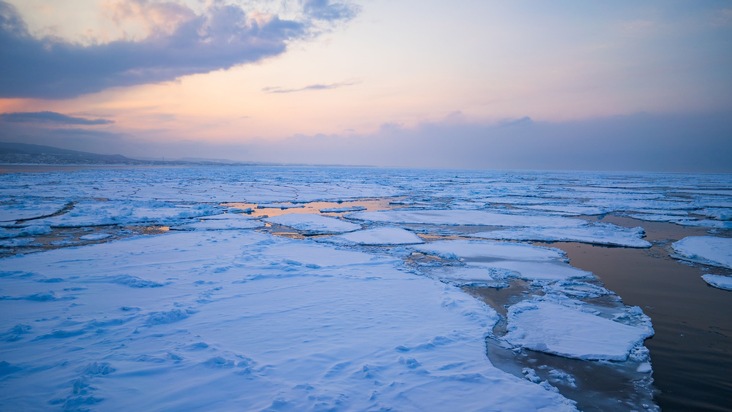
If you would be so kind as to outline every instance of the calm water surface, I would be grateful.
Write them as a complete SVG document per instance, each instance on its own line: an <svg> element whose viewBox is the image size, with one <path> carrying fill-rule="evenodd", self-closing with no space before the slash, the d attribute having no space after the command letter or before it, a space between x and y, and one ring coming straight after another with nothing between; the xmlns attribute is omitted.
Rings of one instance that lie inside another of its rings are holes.
<svg viewBox="0 0 732 412"><path fill-rule="evenodd" d="M573 266L591 271L600 278L607 288L617 293L627 305L640 306L646 315L651 317L656 335L645 342L651 353L654 383L659 392L655 400L664 411L691 411L695 410L732 411L732 292L710 287L700 278L703 273L731 274L729 270L682 263L670 257L671 243L684 237L708 234L704 229L688 228L668 223L644 222L626 218L610 217L603 220L623 226L641 226L646 229L647 239L655 245L649 249L612 248L582 244L557 242L550 245L566 251ZM715 235L730 237L732 233L725 231Z"/></svg>

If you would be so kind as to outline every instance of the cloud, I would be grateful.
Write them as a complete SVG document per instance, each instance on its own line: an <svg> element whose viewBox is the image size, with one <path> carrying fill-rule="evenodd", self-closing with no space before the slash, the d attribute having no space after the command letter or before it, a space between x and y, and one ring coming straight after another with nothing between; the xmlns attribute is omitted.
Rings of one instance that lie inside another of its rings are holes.
<svg viewBox="0 0 732 412"><path fill-rule="evenodd" d="M147 37L137 41L123 39L101 44L81 45L53 37L34 38L13 5L0 1L0 97L23 97L57 99L70 98L111 88L169 81L185 75L203 73L258 61L284 52L289 41L307 38L316 34L315 20L333 21L350 19L355 15L356 9L344 3L331 3L327 1L305 1L300 19L281 19L278 15L247 14L241 7L221 2L211 2L204 12L197 14L177 3L137 0L131 3L146 10L154 10L145 22L148 32ZM124 19L141 11L130 7L113 10L117 19ZM168 15L175 24L159 25Z"/></svg>
<svg viewBox="0 0 732 412"><path fill-rule="evenodd" d="M346 20L352 19L359 11L357 7L348 3L332 3L328 0L305 0L303 3L305 13L316 19L329 21Z"/></svg>
<svg viewBox="0 0 732 412"><path fill-rule="evenodd" d="M89 126L96 125L105 125L115 123L111 120L105 119L90 119L70 116L55 112L47 111L43 111L41 112L17 112L0 114L0 120L7 122L20 123L27 123L63 125L85 125Z"/></svg>
<svg viewBox="0 0 732 412"><path fill-rule="evenodd" d="M353 81L344 82L325 84L315 84L309 85L299 88L290 89L278 87L267 87L262 89L263 92L277 94L281 94L299 92L305 91L322 90L329 90L353 85L358 83Z"/></svg>

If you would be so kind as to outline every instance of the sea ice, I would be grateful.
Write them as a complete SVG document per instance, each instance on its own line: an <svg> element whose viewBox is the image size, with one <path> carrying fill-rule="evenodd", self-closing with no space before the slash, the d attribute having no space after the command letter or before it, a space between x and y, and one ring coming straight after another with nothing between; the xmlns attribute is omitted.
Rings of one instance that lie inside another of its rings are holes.
<svg viewBox="0 0 732 412"><path fill-rule="evenodd" d="M1 259L0 313L13 313L0 318L0 346L3 389L0 393L0 410L62 409L161 410L398 410L411 411L434 410L574 410L573 403L557 393L494 368L485 355L485 336L498 318L493 310L452 286L397 270L394 260L308 241L279 238L265 233L230 231L180 231Z"/></svg>
<svg viewBox="0 0 732 412"><path fill-rule="evenodd" d="M395 227L380 227L376 228L356 231L333 237L327 239L337 242L345 241L345 242L363 245L394 245L417 244L425 243L424 241L412 232L407 230Z"/></svg>
<svg viewBox="0 0 732 412"><path fill-rule="evenodd" d="M366 212L353 213L345 216L350 219L375 222L444 225L478 225L508 227L527 227L531 226L544 227L571 227L585 224L582 220L563 217L519 215L500 213L477 210L390 210L388 211Z"/></svg>
<svg viewBox="0 0 732 412"><path fill-rule="evenodd" d="M323 216L315 214L285 214L264 219L268 222L290 227L306 235L325 234L335 234L354 231L361 229L361 226L353 223L344 221L338 218Z"/></svg>
<svg viewBox="0 0 732 412"><path fill-rule="evenodd" d="M675 257L694 262L710 265L724 267L732 269L732 238L724 238L709 236L690 236L682 239L672 244L675 253Z"/></svg>
<svg viewBox="0 0 732 412"><path fill-rule="evenodd" d="M498 260L512 260L552 262L566 259L564 252L558 249L534 246L526 244L492 241L447 240L448 241L438 241L419 246L415 246L414 249L424 252L437 254L449 258L455 257L472 261L486 261L490 262Z"/></svg>
<svg viewBox="0 0 732 412"><path fill-rule="evenodd" d="M606 223L595 223L576 227L562 228L518 228L476 233L469 235L477 238L511 240L555 242L577 242L603 245L642 248L651 247L651 243L642 239L645 233L642 227L626 228Z"/></svg>
<svg viewBox="0 0 732 412"><path fill-rule="evenodd" d="M708 284L714 287L721 289L728 290L732 291L732 276L726 276L710 274L702 275L703 280Z"/></svg>
<svg viewBox="0 0 732 412"><path fill-rule="evenodd" d="M622 361L627 360L633 348L642 344L645 339L653 335L653 330L649 327L630 326L623 324L556 303L544 301L523 301L510 307L508 313L508 333L502 338L512 345L534 350L577 359Z"/></svg>
<svg viewBox="0 0 732 412"><path fill-rule="evenodd" d="M181 230L242 230L259 228L265 225L263 222L259 220L250 218L241 214L233 213L227 213L225 214L207 216L195 222L178 225L173 227L172 229Z"/></svg>

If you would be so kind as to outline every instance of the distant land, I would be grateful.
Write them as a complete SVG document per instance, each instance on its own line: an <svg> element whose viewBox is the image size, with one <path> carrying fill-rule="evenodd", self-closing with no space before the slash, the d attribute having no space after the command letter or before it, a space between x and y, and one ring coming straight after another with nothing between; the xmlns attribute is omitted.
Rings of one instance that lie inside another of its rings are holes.
<svg viewBox="0 0 732 412"><path fill-rule="evenodd" d="M167 165L222 164L241 165L254 163L225 160L193 159L169 160L146 160L130 158L119 154L109 155L65 149L50 146L20 143L0 142L0 164L38 164L61 165L65 164L74 165Z"/></svg>

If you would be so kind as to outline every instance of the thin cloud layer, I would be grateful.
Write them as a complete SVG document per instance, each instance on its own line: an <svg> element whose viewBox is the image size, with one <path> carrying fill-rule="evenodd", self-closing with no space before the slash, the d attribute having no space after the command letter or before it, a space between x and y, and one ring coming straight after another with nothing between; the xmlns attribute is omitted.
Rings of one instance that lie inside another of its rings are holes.
<svg viewBox="0 0 732 412"><path fill-rule="evenodd" d="M113 124L113 120L103 119L90 119L65 115L60 113L48 111L41 112L22 112L6 113L0 114L0 120L7 122L18 123L52 124L55 125L83 125L87 126Z"/></svg>
<svg viewBox="0 0 732 412"><path fill-rule="evenodd" d="M289 41L313 36L314 24L319 22L351 19L358 10L345 3L331 3L327 1L310 1L303 3L302 19L282 19L276 15L263 16L259 14L251 16L238 6L214 2L201 14L184 10L180 4L175 10L180 23L173 28L167 27L151 31L150 35L140 41L118 40L102 44L82 45L52 37L36 38L32 36L22 18L11 4L0 0L0 76L0 97L24 97L57 99L70 98L111 88L169 81L185 75L204 73L256 61L283 53Z"/></svg>
<svg viewBox="0 0 732 412"><path fill-rule="evenodd" d="M350 86L356 84L356 82L342 82L326 84L313 84L298 88L267 87L261 90L266 93L279 94L293 93L305 91L324 90L328 90L340 88Z"/></svg>

